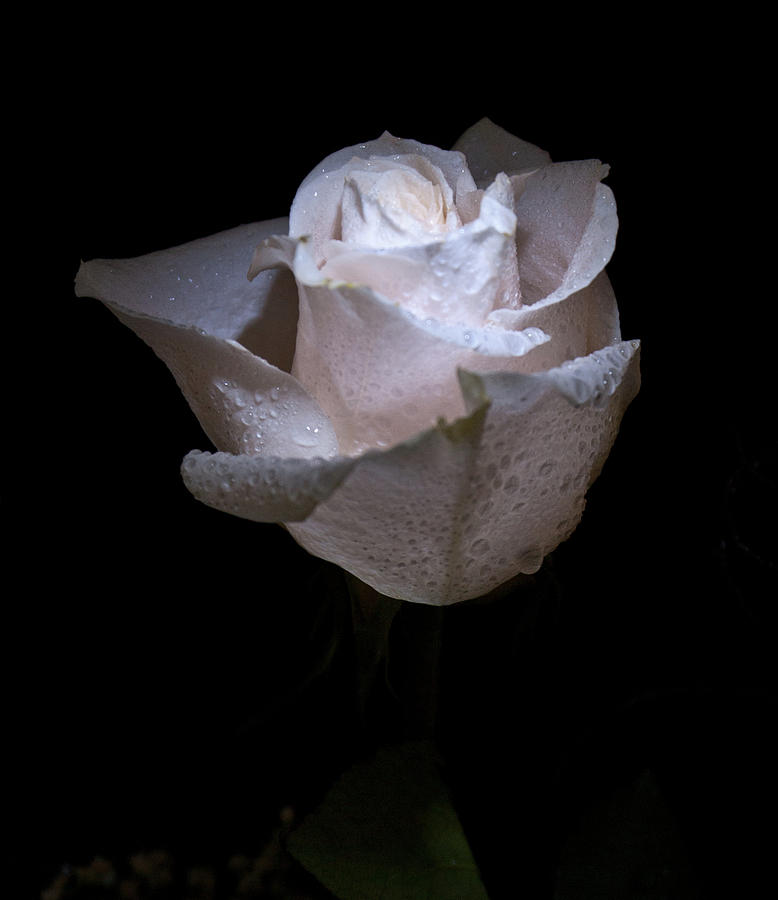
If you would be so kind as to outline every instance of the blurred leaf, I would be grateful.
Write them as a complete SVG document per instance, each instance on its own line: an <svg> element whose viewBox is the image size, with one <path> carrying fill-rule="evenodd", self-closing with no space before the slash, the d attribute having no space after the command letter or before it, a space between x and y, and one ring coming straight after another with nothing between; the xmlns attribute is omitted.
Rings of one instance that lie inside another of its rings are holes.
<svg viewBox="0 0 778 900"><path fill-rule="evenodd" d="M488 898L447 790L439 774L434 753L425 742L383 748L371 760L356 764L335 783L319 808L289 837L289 851L327 888L343 900L482 900Z"/></svg>

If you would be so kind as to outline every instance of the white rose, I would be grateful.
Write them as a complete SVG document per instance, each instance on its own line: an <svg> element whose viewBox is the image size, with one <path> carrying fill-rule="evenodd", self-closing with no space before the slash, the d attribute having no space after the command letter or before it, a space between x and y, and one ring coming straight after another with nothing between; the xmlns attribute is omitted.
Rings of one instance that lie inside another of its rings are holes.
<svg viewBox="0 0 778 900"><path fill-rule="evenodd" d="M553 164L546 154L483 119L449 151L389 136L332 154L301 183L288 220L265 221L132 260L95 260L81 265L75 291L102 299L166 361L217 452L194 451L183 462L184 481L195 496L213 507L257 521L282 523L306 550L338 564L389 597L443 605L482 595L519 573L532 573L580 521L586 491L606 460L624 411L639 388L638 342L621 340L616 302L604 269L614 248L617 223L613 194L601 181L608 169L596 160Z"/></svg>

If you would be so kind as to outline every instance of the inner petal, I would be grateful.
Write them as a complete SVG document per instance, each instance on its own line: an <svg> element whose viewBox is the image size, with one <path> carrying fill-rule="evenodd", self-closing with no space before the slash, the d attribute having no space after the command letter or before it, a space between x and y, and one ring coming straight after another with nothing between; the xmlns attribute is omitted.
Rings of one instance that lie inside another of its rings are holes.
<svg viewBox="0 0 778 900"><path fill-rule="evenodd" d="M424 244L437 239L462 225L455 206L453 192L440 171L426 160L409 157L397 157L389 159L354 160L354 167L346 174L341 206L341 237L344 242L365 247L384 248Z"/></svg>

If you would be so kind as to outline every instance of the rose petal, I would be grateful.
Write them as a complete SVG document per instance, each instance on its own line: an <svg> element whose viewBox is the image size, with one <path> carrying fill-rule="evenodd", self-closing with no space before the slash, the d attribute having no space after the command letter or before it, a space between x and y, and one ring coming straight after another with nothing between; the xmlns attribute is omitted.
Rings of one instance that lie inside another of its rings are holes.
<svg viewBox="0 0 778 900"><path fill-rule="evenodd" d="M509 175L546 166L552 161L548 153L540 148L516 137L495 124L485 117L467 130L456 142L453 149L461 152L466 156L469 168L479 188L485 187L492 182L499 172L503 172Z"/></svg>
<svg viewBox="0 0 778 900"><path fill-rule="evenodd" d="M284 520L291 535L310 552L339 565L387 596L439 605L458 602L486 593L517 574L537 571L545 555L571 534L581 516L586 490L599 472L617 432L621 416L638 389L638 342L623 342L549 372L532 375L498 373L484 376L463 372L460 380L469 414L450 425L441 424L387 451L370 451L359 458L285 460L218 454L190 453L183 465L185 483L198 499L218 509L259 521Z"/></svg>
<svg viewBox="0 0 778 900"><path fill-rule="evenodd" d="M518 307L520 291L515 245L516 217L506 203L512 203L510 184L506 176L500 176L483 196L478 218L439 241L386 249L365 249L335 242L329 244L328 263L321 268L321 277L335 281L367 286L388 299L393 300L420 319L432 318L473 327L482 326L491 310L500 307ZM500 194L500 186L506 187L509 197Z"/></svg>
<svg viewBox="0 0 778 900"><path fill-rule="evenodd" d="M422 320L367 288L323 281L307 252L307 244L280 235L265 242L255 253L251 273L268 264L293 266L300 289L300 312L294 374L319 402L338 434L341 452L349 454L397 443L429 427L441 416L454 419L463 413L462 399L456 375L456 366L480 368L483 356L495 370L515 367L520 358L530 355L548 336L535 327L517 331L488 328L477 329L430 319Z"/></svg>
<svg viewBox="0 0 778 900"><path fill-rule="evenodd" d="M318 503L330 496L350 471L356 461L354 458L340 457L332 459L312 458L308 459L237 455L222 452L212 453L193 451L184 458L182 465L182 477L187 487L198 500L214 508L257 522L293 522L305 519Z"/></svg>
<svg viewBox="0 0 778 900"><path fill-rule="evenodd" d="M456 208L453 190L440 169L424 157L397 154L389 158L354 159L349 165L340 202L341 214L341 240L364 247L383 248L419 244L438 239L460 227L462 223Z"/></svg>
<svg viewBox="0 0 778 900"><path fill-rule="evenodd" d="M290 307L289 294L273 295L276 287L290 284L273 272L263 273L257 290L246 279L246 265L257 237L265 235L276 222L236 229L180 247L128 260L96 260L82 265L77 277L76 292L100 299L167 364L208 437L219 449L233 452L274 454L293 457L330 456L338 450L334 430L317 403L292 375L256 355L236 341L203 331L203 323L225 334L237 329L243 335L248 327L265 321L264 312L280 297ZM162 299L173 284L184 285L174 301L170 301L170 312L184 321L178 322L159 316L169 310ZM294 299L294 321L298 315Z"/></svg>
<svg viewBox="0 0 778 900"><path fill-rule="evenodd" d="M144 340L167 365L206 434L218 449L234 453L273 455L300 458L334 455L339 447L333 427L318 404L294 377L256 356L236 342L214 337L197 330L142 316L135 316L115 309L118 318Z"/></svg>
<svg viewBox="0 0 778 900"><path fill-rule="evenodd" d="M528 305L548 297L562 297L591 281L605 266L613 251L618 224L612 193L600 182L609 169L596 159L576 162L552 164L530 175L523 183L523 189L516 203L518 260L523 302Z"/></svg>
<svg viewBox="0 0 778 900"><path fill-rule="evenodd" d="M502 329L524 330L536 327L550 336L550 340L539 346L527 357L522 365L513 367L511 371L535 372L561 365L564 361L589 354L598 349L618 342L621 338L618 305L606 272L601 272L590 284L562 299L554 295L531 306L525 306L517 310L499 309L490 314L488 322ZM487 360L485 365L478 365L478 371L493 371Z"/></svg>
<svg viewBox="0 0 778 900"><path fill-rule="evenodd" d="M618 228L618 220L615 199L608 185L599 184L596 190L593 211L579 239L560 285L541 302L553 302L562 299L588 285L602 272L610 260L614 250Z"/></svg>
<svg viewBox="0 0 778 900"><path fill-rule="evenodd" d="M621 400L626 406L637 393L639 386L639 359L640 341L618 341L618 342L548 370L529 374L500 372L484 374L465 372L460 375L466 408L471 413L479 409L487 397L494 404L501 404L514 415L523 416L537 401L539 396L550 389L559 393L574 407L588 406L599 409L609 406L612 397L621 390Z"/></svg>
<svg viewBox="0 0 778 900"><path fill-rule="evenodd" d="M177 324L199 328L214 336L238 341L256 354L285 370L291 369L297 318L297 290L293 278L284 271L267 271L251 285L246 278L247 265L257 244L266 237L286 230L287 219L276 219L238 227L175 247L131 259L95 260L83 262L76 276L76 295L97 297L113 307Z"/></svg>
<svg viewBox="0 0 778 900"><path fill-rule="evenodd" d="M596 477L616 436L622 414L638 388L638 344L624 342L550 372L534 375L496 373L487 377L463 372L462 384L470 414L450 426L440 426L384 452L372 451L362 456L337 489L302 522L288 525L289 531L309 552L338 564L387 596L437 605L453 603L483 595L519 573L537 572L545 555L570 535L581 517L586 489Z"/></svg>
<svg viewBox="0 0 778 900"><path fill-rule="evenodd" d="M315 249L327 241L340 238L339 229L340 203L345 181L352 158L389 157L405 154L423 156L441 170L451 188L457 193L466 193L476 188L475 184L468 171L465 158L461 153L444 150L412 140L397 138L386 132L376 140L343 149L325 158L304 180L298 189L291 208L288 234L293 237L309 236Z"/></svg>

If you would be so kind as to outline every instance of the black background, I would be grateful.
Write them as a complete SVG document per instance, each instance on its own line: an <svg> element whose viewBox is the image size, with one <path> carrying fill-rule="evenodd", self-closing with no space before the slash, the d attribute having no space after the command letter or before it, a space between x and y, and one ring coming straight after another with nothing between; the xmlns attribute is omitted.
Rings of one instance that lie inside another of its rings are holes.
<svg viewBox="0 0 778 900"><path fill-rule="evenodd" d="M21 776L33 882L43 881L59 864L166 842L193 854L213 855L260 839L285 803L307 808L354 751L347 649L327 675L296 691L342 611L338 571L309 557L279 528L242 522L199 505L186 491L177 472L185 452L209 445L164 366L98 302L74 297L72 283L80 258L136 256L243 223L286 215L297 185L326 153L389 132L446 147L481 116L548 150L556 160L596 157L608 163L622 223L610 274L620 302L623 335L641 339L643 383L575 535L556 552L535 586L491 607L453 607L446 615L448 666L443 705L452 779L474 848L494 896L541 896L579 814L649 770L685 841L677 867L692 866L696 887L723 894L756 879L773 850L775 589L775 445L763 298L745 285L742 274L759 261L749 217L737 207L764 139L748 69L734 82L730 52L699 55L700 33L654 27L641 45L570 31L564 44L494 22L479 43L462 23L451 41L427 30L376 47L367 19L355 37L307 20L304 40L291 27L259 30L218 18L198 36L160 27L152 20L98 27L98 36L75 38L43 89L21 109L35 136L33 221L23 232L39 253L18 295L25 338L7 388L23 409L9 431L10 564L8 605L21 616L9 627L10 693L20 711Z"/></svg>

